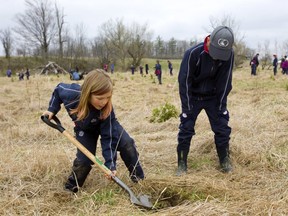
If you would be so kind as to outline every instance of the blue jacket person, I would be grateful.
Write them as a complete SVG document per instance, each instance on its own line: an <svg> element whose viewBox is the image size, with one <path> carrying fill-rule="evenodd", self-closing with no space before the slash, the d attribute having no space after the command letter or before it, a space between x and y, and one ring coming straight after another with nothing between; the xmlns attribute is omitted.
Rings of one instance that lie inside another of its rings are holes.
<svg viewBox="0 0 288 216"><path fill-rule="evenodd" d="M76 83L70 84L61 83L56 86L49 104L48 110L43 113L43 115L48 115L50 119L57 114L63 104L75 125L74 128L76 139L88 149L92 154L96 153L97 142L99 137L101 142L102 154L105 160L105 166L109 168L115 176L116 174L116 165L117 151L119 151L120 155L129 171L130 177L133 182L138 182L138 180L144 179L144 173L140 164L139 159L134 140L128 134L116 119L112 104L112 97L113 85L109 75L103 70L97 69L88 73L84 80L82 86ZM81 151L77 149L76 158L73 163L72 171L65 184L65 188L73 192L77 192L79 187L83 185L85 180L91 169L92 162Z"/></svg>
<svg viewBox="0 0 288 216"><path fill-rule="evenodd" d="M229 113L227 109L227 97L232 88L232 73L234 58L233 48L234 38L233 32L229 27L223 26L219 26L201 43L193 47L186 51L182 60L178 77L180 98L181 98L182 113L180 115L180 124L179 128L177 149L178 163L177 176L187 173L187 158L190 148L191 139L195 133L194 129L196 120L200 112L204 109L208 117L212 130L214 133L214 139L220 163L220 167L223 172L228 172L232 170L229 153L229 142L231 129L228 125L229 117Z"/></svg>

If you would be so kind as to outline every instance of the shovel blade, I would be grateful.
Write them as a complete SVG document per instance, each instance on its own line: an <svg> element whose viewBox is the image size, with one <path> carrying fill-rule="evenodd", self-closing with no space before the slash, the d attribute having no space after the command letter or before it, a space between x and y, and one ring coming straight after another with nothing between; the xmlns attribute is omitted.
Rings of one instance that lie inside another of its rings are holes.
<svg viewBox="0 0 288 216"><path fill-rule="evenodd" d="M117 177L116 176L112 176L112 178L114 181L116 183L122 188L129 194L131 203L135 204L135 205L151 209L153 206L151 202L149 200L149 196L145 195L140 195L139 194L138 199L135 195L132 190Z"/></svg>
<svg viewBox="0 0 288 216"><path fill-rule="evenodd" d="M143 207L151 209L153 206L151 202L149 200L150 197L146 195L140 195L139 194L138 199L141 204L142 207L143 205Z"/></svg>

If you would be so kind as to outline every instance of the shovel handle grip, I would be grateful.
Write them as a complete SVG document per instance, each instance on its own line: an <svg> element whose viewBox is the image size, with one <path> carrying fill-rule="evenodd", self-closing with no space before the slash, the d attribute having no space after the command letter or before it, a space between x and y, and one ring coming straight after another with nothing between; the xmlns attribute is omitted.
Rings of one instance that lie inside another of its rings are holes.
<svg viewBox="0 0 288 216"><path fill-rule="evenodd" d="M47 124L49 126L55 129L56 129L62 133L64 133L62 132L66 130L65 129L61 124L60 120L56 117L58 116L53 115L52 119L53 121L54 119L55 123L51 122L48 117L47 115L42 115L41 118L41 120Z"/></svg>

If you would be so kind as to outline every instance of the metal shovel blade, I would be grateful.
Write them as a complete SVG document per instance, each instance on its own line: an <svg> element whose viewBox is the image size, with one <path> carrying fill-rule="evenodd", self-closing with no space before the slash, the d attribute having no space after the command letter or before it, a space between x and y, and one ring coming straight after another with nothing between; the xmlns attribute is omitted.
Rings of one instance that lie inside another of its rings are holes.
<svg viewBox="0 0 288 216"><path fill-rule="evenodd" d="M115 176L112 176L112 178L114 181L116 183L122 188L126 191L127 191L130 197L130 202L138 206L144 207L150 209L154 206L152 204L149 200L149 196L145 195L139 195L138 198L136 196L128 186L123 183L120 179Z"/></svg>

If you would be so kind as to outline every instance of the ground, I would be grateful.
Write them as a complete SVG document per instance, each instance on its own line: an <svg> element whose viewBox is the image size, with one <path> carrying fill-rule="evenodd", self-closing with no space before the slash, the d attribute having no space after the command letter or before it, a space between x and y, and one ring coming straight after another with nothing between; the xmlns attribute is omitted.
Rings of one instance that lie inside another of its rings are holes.
<svg viewBox="0 0 288 216"><path fill-rule="evenodd" d="M19 81L15 78L0 77L1 92L0 111L1 128L0 173L0 215L7 215L288 215L288 166L288 143L287 134L288 112L287 103L288 77L279 73L274 78L272 70L259 70L257 77L251 77L249 66L234 70L233 87L228 99L228 108L230 112L231 140L231 154L234 170L230 175L219 172L218 162L212 133L205 112L200 113L196 126L196 134L192 141L188 162L188 174L179 178L175 176L177 164L176 152L179 118L174 118L162 123L150 123L152 110L161 106L167 102L176 106L179 112L181 106L178 92L177 69L171 78L165 70L163 77L163 85L157 84L154 74L142 77L138 73L133 76L129 73L117 72L111 76L114 83L113 103L118 120L135 140L147 178L139 184L130 183L127 171L119 156L118 163L118 177L137 194L141 193L149 195L153 204L153 210L142 209L130 203L128 194L113 182L106 180L99 169L93 168L83 188L76 195L63 191L63 183L69 174L75 155L75 147L60 133L44 124L40 119L41 114L47 107L53 89L60 82L72 82L68 76L46 76L32 75L29 80ZM58 115L68 132L73 133L73 125L63 108ZM97 149L97 155L102 161L101 149Z"/></svg>

